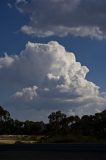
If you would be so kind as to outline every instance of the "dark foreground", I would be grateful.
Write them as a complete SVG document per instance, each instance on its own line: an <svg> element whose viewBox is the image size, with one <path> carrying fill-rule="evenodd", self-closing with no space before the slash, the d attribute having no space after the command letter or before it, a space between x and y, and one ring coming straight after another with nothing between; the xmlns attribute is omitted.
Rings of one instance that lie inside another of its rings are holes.
<svg viewBox="0 0 106 160"><path fill-rule="evenodd" d="M40 144L28 145L24 145L20 144L22 145L0 145L0 160L106 160L106 144Z"/></svg>

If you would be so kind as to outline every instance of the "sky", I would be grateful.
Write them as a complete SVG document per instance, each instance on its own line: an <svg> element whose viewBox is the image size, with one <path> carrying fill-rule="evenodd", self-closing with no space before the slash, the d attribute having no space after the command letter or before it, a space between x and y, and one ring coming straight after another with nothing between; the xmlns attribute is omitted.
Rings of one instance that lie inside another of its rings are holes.
<svg viewBox="0 0 106 160"><path fill-rule="evenodd" d="M77 114L81 116L84 114L93 114L101 111L105 109L106 103L106 63L105 64L106 56L106 4L105 0L32 0L4 0L0 2L0 103L11 113L12 117L23 120L29 119L32 120L42 120L46 121L49 114L54 111L61 110L67 114Z"/></svg>

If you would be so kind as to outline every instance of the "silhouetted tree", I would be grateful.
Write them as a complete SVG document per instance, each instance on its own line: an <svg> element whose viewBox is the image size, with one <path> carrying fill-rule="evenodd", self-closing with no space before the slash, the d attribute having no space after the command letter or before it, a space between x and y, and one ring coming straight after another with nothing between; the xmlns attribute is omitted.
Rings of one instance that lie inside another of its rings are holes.
<svg viewBox="0 0 106 160"><path fill-rule="evenodd" d="M66 115L60 111L55 112L51 113L48 117L50 126L50 130L53 132L51 133L55 132L56 133L60 131L61 129L65 127L66 123Z"/></svg>
<svg viewBox="0 0 106 160"><path fill-rule="evenodd" d="M10 119L10 113L8 111L3 109L4 108L0 106L0 121L6 121Z"/></svg>

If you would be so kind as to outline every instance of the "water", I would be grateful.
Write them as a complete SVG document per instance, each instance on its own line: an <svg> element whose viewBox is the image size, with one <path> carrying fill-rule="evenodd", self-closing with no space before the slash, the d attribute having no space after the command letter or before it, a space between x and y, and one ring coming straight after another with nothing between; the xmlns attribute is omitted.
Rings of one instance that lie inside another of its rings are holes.
<svg viewBox="0 0 106 160"><path fill-rule="evenodd" d="M106 160L106 146L105 144L101 145L97 144L60 144L40 144L38 145L0 145L0 160Z"/></svg>

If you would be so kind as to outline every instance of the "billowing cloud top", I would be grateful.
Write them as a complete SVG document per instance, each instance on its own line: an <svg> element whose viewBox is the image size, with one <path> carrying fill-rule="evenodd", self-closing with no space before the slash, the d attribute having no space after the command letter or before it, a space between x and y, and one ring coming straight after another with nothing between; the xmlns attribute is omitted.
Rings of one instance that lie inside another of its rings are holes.
<svg viewBox="0 0 106 160"><path fill-rule="evenodd" d="M24 0L16 0L16 5L18 9L21 13L25 13L28 14L29 18L29 23L22 26L21 30L25 33L29 34L30 35L40 36L42 37L55 35L62 36L70 35L77 36L86 37L84 36L94 37L100 39L105 38L106 36L106 23L105 25L106 19L106 4L105 0L30 0L32 1Z"/></svg>
<svg viewBox="0 0 106 160"><path fill-rule="evenodd" d="M1 102L6 105L6 101L10 105L10 109L12 113L14 111L15 116L25 119L45 119L50 112L58 110L61 110L69 114L73 113L81 115L84 114L91 114L97 111L101 111L106 103L105 97L105 93L101 94L99 91L99 87L94 84L86 79L86 75L89 70L86 66L82 66L79 62L77 62L74 54L66 51L64 47L57 42L52 41L47 44L34 43L28 42L24 50L18 55L10 55L5 54L5 56L0 58L0 85L1 93L5 95L5 100L0 99Z"/></svg>

